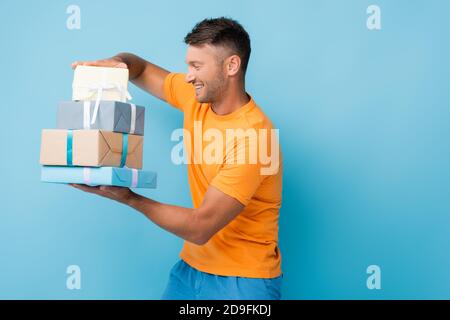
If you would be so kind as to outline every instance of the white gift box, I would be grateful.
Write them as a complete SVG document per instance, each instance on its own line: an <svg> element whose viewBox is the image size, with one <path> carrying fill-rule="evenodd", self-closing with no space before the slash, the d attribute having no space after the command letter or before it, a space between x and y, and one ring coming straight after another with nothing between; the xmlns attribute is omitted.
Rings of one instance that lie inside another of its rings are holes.
<svg viewBox="0 0 450 320"><path fill-rule="evenodd" d="M78 65L74 72L72 100L77 100L88 101L100 99L99 100L115 101L126 102L127 98L127 90L129 71L125 68L112 68L108 67L86 66ZM101 97L97 96L101 93Z"/></svg>
<svg viewBox="0 0 450 320"><path fill-rule="evenodd" d="M125 102L132 99L128 92L128 82L129 72L127 68L114 68L108 67L86 66L78 65L74 72L74 77L72 87L72 100L79 101L90 101L95 100L95 105L92 119L92 123L95 123L98 112L100 101L112 101Z"/></svg>

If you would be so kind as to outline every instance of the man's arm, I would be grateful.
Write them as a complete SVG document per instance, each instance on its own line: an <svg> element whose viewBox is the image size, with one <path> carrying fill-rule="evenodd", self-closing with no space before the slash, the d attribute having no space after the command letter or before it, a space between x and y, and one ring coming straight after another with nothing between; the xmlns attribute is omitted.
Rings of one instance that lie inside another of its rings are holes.
<svg viewBox="0 0 450 320"><path fill-rule="evenodd" d="M104 186L96 187L92 187L84 185L72 185L76 188L112 199L128 205L143 213L147 217L160 227L188 241L198 245L202 245L208 242L210 238L229 223L243 210L244 206L239 201L215 188L210 186L205 195L202 203L199 208L194 209L165 204L141 196L133 192L129 188Z"/></svg>
<svg viewBox="0 0 450 320"><path fill-rule="evenodd" d="M93 61L87 61L83 62L79 61L72 63L72 69L79 65L125 68L129 68L129 78L132 83L156 97L164 101L164 79L170 72L131 53L120 53L111 58Z"/></svg>

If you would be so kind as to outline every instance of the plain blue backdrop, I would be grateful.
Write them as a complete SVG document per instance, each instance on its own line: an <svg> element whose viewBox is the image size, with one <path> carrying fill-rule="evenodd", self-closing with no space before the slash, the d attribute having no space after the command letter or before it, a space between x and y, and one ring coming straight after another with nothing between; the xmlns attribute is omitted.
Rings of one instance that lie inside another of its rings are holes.
<svg viewBox="0 0 450 320"><path fill-rule="evenodd" d="M283 201L280 219L280 240L284 275L283 298L288 299L335 299L450 298L450 95L449 91L450 69L450 29L448 1L367 0L315 1L206 1L136 1L44 1L2 0L0 4L1 64L0 185L0 298L81 299L159 299L163 291L171 266L176 262L183 241L157 227L142 215L128 207L63 185L40 183L39 155L41 128L55 128L57 101L71 99L72 61L104 58L123 51L133 52L172 71L186 71L183 37L197 22L206 17L229 16L241 22L252 37L252 54L247 77L247 89L279 129L285 162ZM158 172L158 189L137 192L163 202L184 206L192 206L185 167L171 164L170 152L175 143L170 140L171 131L182 126L182 113L131 85L134 103L146 106L144 168ZM382 30L371 31L366 28L367 7L372 4L380 5ZM81 8L81 30L68 30L66 8L73 3ZM368 290L366 268L373 263L381 268L381 290ZM70 264L81 267L81 290L68 290L66 269Z"/></svg>

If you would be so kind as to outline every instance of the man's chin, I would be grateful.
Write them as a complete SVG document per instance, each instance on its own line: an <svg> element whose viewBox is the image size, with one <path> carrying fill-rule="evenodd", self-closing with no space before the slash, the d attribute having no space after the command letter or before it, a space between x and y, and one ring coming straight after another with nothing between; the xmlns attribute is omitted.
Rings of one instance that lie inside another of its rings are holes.
<svg viewBox="0 0 450 320"><path fill-rule="evenodd" d="M199 103L208 103L210 102L208 98L207 100L207 97L196 95L196 98Z"/></svg>

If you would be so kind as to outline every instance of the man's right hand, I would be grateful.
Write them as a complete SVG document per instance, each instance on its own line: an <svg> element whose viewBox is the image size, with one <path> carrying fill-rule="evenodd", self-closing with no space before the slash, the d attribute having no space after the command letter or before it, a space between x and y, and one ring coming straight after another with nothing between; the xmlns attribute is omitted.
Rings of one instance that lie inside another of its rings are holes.
<svg viewBox="0 0 450 320"><path fill-rule="evenodd" d="M75 69L78 65L87 66L111 67L122 68L128 68L127 64L125 63L124 63L123 59L117 56L111 58L99 60L91 61L76 61L72 63L72 69Z"/></svg>
<svg viewBox="0 0 450 320"><path fill-rule="evenodd" d="M156 97L164 101L164 82L165 78L170 72L141 58L131 53L121 53L113 57L101 60L89 61L76 61L72 63L72 68L75 69L77 65L92 66L107 67L128 68L129 72L129 80L142 89Z"/></svg>

